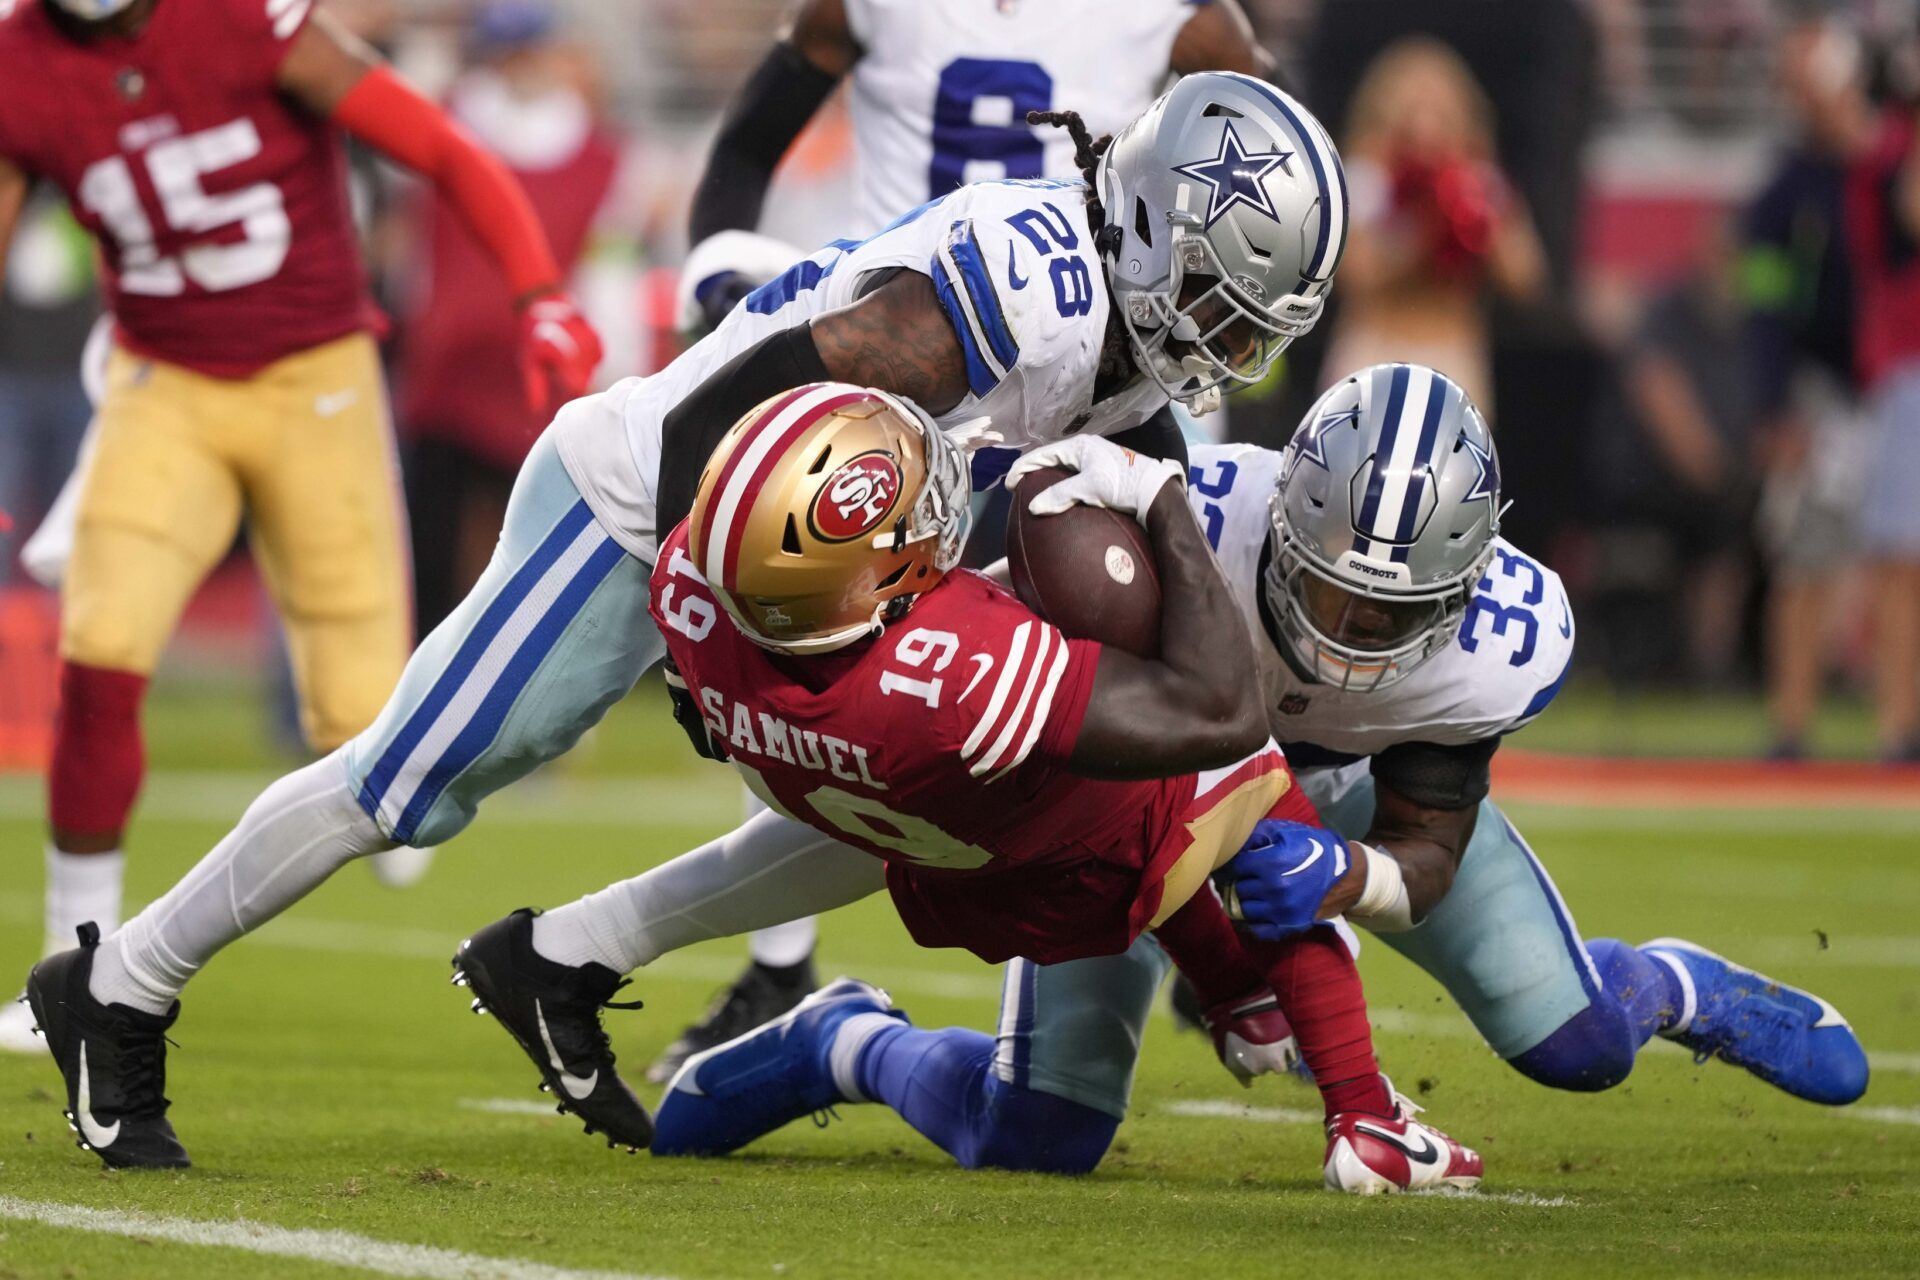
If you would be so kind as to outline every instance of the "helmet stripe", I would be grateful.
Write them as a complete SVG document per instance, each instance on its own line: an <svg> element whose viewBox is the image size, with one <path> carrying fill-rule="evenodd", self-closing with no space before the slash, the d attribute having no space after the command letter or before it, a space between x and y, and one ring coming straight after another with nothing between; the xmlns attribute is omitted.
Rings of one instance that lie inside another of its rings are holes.
<svg viewBox="0 0 1920 1280"><path fill-rule="evenodd" d="M701 534L701 546L690 547L700 564L700 568L710 581L717 583L725 544L735 508L725 500L734 476L746 462L747 456L764 440L769 448L772 439L764 434L735 447L712 485ZM812 389L802 385L783 394L762 419L763 426Z"/></svg>
<svg viewBox="0 0 1920 1280"><path fill-rule="evenodd" d="M1347 199L1343 168L1337 152L1317 121L1303 116L1290 99L1256 78L1238 73L1223 73L1266 97L1288 122L1300 139L1315 177L1321 211L1314 249L1302 277L1315 282L1327 279L1344 248L1347 235ZM1329 173L1337 185L1337 196L1329 181Z"/></svg>
<svg viewBox="0 0 1920 1280"><path fill-rule="evenodd" d="M1403 563L1408 560L1418 514L1430 474L1430 466L1442 416L1453 393L1453 386L1438 375L1429 371L1427 401L1420 434L1406 482L1406 495L1401 505L1392 558Z"/></svg>
<svg viewBox="0 0 1920 1280"><path fill-rule="evenodd" d="M864 398L863 392L832 383L804 387L765 419L740 457L732 459L717 488L713 528L707 532L705 571L713 585L720 588L732 581L752 506L779 459L799 436L829 413Z"/></svg>
<svg viewBox="0 0 1920 1280"><path fill-rule="evenodd" d="M1366 538L1383 540L1378 533L1378 520L1388 467L1396 446L1402 410L1410 377L1409 365L1397 364L1390 368L1387 405L1381 417L1382 425L1381 437L1372 461L1368 483L1356 524L1358 532ZM1373 391L1379 391L1376 380ZM1355 548L1364 552L1367 548Z"/></svg>

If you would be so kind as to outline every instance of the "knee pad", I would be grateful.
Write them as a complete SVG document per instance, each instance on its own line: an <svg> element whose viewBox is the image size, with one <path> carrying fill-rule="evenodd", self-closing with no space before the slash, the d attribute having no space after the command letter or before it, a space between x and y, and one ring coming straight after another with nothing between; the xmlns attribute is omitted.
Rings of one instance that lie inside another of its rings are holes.
<svg viewBox="0 0 1920 1280"><path fill-rule="evenodd" d="M1112 1141L1120 1120L1101 1111L1035 1089L1009 1084L989 1075L985 1104L966 1149L954 1153L962 1167L1077 1175L1089 1174L1099 1163Z"/></svg>
<svg viewBox="0 0 1920 1280"><path fill-rule="evenodd" d="M1548 1087L1572 1091L1593 1092L1612 1088L1629 1076L1641 1041L1635 1033L1628 1014L1618 1001L1604 995L1563 1024L1538 1045L1508 1060L1512 1066L1529 1078Z"/></svg>

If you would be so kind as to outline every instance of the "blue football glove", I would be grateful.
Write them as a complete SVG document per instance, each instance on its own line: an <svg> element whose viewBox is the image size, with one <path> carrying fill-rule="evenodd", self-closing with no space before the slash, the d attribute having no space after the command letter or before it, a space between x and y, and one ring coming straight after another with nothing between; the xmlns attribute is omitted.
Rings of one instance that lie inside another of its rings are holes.
<svg viewBox="0 0 1920 1280"><path fill-rule="evenodd" d="M1268 819L1258 823L1240 852L1223 869L1228 881L1227 905L1230 915L1244 922L1256 937L1277 942L1314 926L1323 902L1334 885L1347 873L1352 859L1346 840L1329 830L1292 821Z"/></svg>

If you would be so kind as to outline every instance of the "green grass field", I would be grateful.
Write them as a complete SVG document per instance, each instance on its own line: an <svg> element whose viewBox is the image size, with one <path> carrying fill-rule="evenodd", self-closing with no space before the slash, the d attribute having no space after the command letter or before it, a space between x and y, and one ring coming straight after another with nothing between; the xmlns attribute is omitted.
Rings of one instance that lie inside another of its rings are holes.
<svg viewBox="0 0 1920 1280"><path fill-rule="evenodd" d="M1877 1059L1866 1101L1840 1113L1793 1102L1738 1071L1656 1045L1624 1086L1602 1096L1551 1094L1491 1057L1436 985L1378 945L1362 955L1385 1063L1441 1125L1484 1151L1489 1177L1479 1197L1353 1201L1320 1191L1315 1095L1288 1080L1241 1092L1198 1040L1159 1018L1149 1034L1133 1111L1103 1169L1083 1180L961 1172L884 1109L850 1107L826 1130L800 1123L731 1160L695 1163L616 1155L540 1108L534 1073L491 1020L469 1016L445 961L463 932L523 903L554 904L639 869L731 824L739 791L726 771L695 767L651 689L620 710L571 766L500 798L415 891L386 892L358 867L217 960L191 989L170 1059L175 1121L198 1166L183 1175L109 1175L70 1142L50 1062L0 1058L0 1279L368 1274L535 1276L594 1271L658 1277L1271 1275L1310 1268L1419 1274L1920 1274L1920 814L1678 812L1657 823L1632 810L1515 809L1589 935L1681 933L1822 991L1848 1013ZM276 765L254 747L258 709L247 699L175 688L159 699L152 729L156 774L137 832L128 893L137 902L160 892L219 835ZM872 902L824 921L823 968L879 981L923 1024L992 1025L998 977L964 955L914 950L883 903ZM610 1015L617 1049L635 1072L737 967L739 947L713 943L638 976L645 1012ZM0 974L23 974L38 938L39 795L36 782L0 778L0 833L12 870L0 884ZM155 1218L115 1235L22 1219L53 1204L146 1212ZM269 1227L345 1232L340 1266L273 1256ZM367 1240L453 1249L478 1258L368 1252Z"/></svg>

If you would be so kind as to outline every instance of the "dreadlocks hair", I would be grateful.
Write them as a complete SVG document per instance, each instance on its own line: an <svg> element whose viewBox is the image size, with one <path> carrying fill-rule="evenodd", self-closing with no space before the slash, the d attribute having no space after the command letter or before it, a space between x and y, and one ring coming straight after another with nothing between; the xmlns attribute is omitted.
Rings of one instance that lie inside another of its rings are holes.
<svg viewBox="0 0 1920 1280"><path fill-rule="evenodd" d="M1028 111L1025 121L1031 126L1049 125L1066 129L1074 145L1074 161L1088 187L1087 204L1090 222L1099 235L1106 222L1095 178L1098 163L1115 139L1111 133L1095 140L1079 112L1071 110Z"/></svg>

